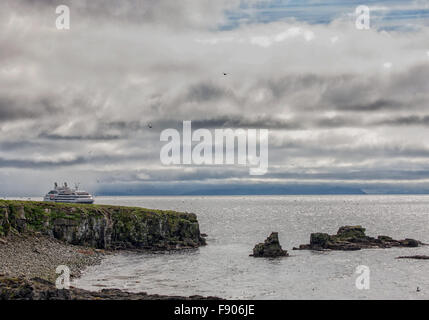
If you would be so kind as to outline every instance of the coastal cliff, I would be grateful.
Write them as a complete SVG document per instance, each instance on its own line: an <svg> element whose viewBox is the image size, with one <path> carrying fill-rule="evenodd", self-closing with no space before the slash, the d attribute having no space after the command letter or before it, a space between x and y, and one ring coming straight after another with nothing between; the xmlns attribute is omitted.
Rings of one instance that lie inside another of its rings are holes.
<svg viewBox="0 0 429 320"><path fill-rule="evenodd" d="M70 204L29 201L0 200L0 237L15 233L23 234L37 232L76 245L86 246L101 249L136 249L163 250L198 247L205 244L205 240L201 236L196 215L192 213L146 209L137 207L128 207L103 205Z"/></svg>

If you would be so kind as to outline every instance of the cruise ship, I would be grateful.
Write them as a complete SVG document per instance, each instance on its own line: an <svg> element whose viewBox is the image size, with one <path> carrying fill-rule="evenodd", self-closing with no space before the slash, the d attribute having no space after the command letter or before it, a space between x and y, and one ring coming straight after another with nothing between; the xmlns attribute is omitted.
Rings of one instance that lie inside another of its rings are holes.
<svg viewBox="0 0 429 320"><path fill-rule="evenodd" d="M74 189L68 187L66 181L63 186L58 186L57 182L54 185L54 189L48 192L44 197L44 201L58 202L69 203L81 203L92 204L94 201L94 197L87 192L83 190L79 190L79 186L77 184Z"/></svg>

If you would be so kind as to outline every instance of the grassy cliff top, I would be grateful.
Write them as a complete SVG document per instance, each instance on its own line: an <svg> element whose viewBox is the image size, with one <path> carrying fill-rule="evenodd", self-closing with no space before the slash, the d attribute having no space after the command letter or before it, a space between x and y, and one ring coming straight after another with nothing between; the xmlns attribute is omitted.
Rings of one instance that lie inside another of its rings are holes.
<svg viewBox="0 0 429 320"><path fill-rule="evenodd" d="M44 201L11 200L0 200L0 207L15 207L15 206L28 208L29 209L46 209L61 210L75 212L79 212L87 214L94 214L96 215L102 212L118 213L119 212L129 212L131 211L135 213L146 214L155 214L194 217L196 214L185 212L181 212L170 210L166 210L150 209L139 207L117 206L116 205L96 204L70 203L63 203Z"/></svg>
<svg viewBox="0 0 429 320"><path fill-rule="evenodd" d="M194 222L198 221L196 215L192 213L180 212L169 210L147 209L148 208L109 205L89 204L60 203L41 201L9 200L0 200L0 208L8 208L12 213L22 209L26 212L31 212L42 215L47 215L58 218L77 219L83 216L118 215L128 215L130 214L140 216L164 216L175 219L176 218L185 219Z"/></svg>

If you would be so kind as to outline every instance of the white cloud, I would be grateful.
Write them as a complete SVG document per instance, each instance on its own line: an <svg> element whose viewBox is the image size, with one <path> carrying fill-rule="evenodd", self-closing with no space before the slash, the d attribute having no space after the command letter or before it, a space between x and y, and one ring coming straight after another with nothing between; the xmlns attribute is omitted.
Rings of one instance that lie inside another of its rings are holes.
<svg viewBox="0 0 429 320"><path fill-rule="evenodd" d="M53 167L46 178L34 175L50 184L54 174L61 175L72 172L90 184L99 178L109 181L146 181L167 179L212 179L222 181L232 175L239 179L247 179L247 173L225 168L165 168L159 169L159 132L169 126L177 126L183 120L199 121L204 125L249 125L271 128L270 162L280 174L291 173L290 169L299 167L301 175L310 174L314 170L330 172L344 178L346 172L337 169L356 166L362 169L376 169L384 159L390 159L391 170L406 157L413 157L418 169L426 169L427 146L418 136L424 131L428 92L427 41L429 32L427 28L412 33L365 31L356 30L353 23L337 21L324 25L291 21L244 25L232 30L220 30L215 27L223 22L226 3L202 1L196 8L191 0L182 7L167 0L130 14L123 6L116 12L92 7L83 11L88 3L79 1L72 19L72 29L66 33L55 30L49 14L52 10L42 7L32 10L19 7L14 11L0 13L9 18L0 20L0 82L0 174L11 170L13 159L17 159L16 166L35 173L47 168L46 161L53 157L64 164ZM130 16L118 24L119 16ZM153 124L152 130L147 127L148 121Z"/></svg>

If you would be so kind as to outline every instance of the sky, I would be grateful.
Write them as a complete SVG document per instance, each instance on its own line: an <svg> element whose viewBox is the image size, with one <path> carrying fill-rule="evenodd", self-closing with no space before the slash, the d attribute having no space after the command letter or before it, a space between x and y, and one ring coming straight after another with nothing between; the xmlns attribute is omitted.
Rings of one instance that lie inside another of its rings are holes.
<svg viewBox="0 0 429 320"><path fill-rule="evenodd" d="M0 6L0 196L41 196L49 190L55 181L75 183L96 194L150 194L259 193L342 192L348 189L373 193L429 193L429 1L290 1L186 0L182 1L152 0L60 0L4 0ZM167 128L181 129L184 120L191 120L194 128L218 128L269 129L269 170L264 176L251 176L247 167L231 165L163 165L160 160L160 133ZM55 8L62 4L70 6L70 30L57 30ZM370 7L370 30L357 30L355 9L359 4Z"/></svg>

